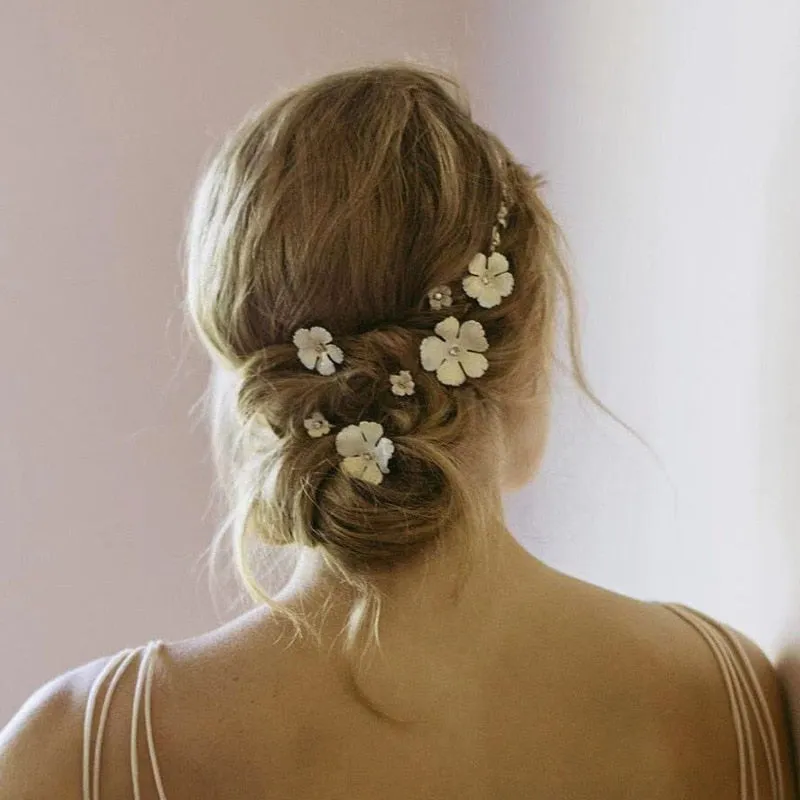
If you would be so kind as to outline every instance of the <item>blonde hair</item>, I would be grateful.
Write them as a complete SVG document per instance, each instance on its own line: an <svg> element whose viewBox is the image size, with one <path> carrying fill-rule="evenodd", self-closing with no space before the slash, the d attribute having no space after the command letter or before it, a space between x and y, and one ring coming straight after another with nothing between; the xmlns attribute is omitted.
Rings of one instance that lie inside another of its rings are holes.
<svg viewBox="0 0 800 800"><path fill-rule="evenodd" d="M381 601L378 576L424 558L440 547L456 547L466 574L497 517L494 441L501 439L506 410L547 393L559 301L566 301L575 375L585 388L573 318L573 294L560 251L559 230L539 195L541 181L519 164L497 138L474 122L456 82L448 76L409 65L386 65L333 74L296 90L245 120L215 155L197 190L188 233L188 311L208 350L229 376L229 392L219 393L214 426L215 449L231 507L230 523L236 567L250 595L290 619L299 632L315 633L309 619L287 608L260 586L247 541L298 545L318 551L331 573L354 591L348 648L365 625L376 637ZM490 342L490 367L483 377L454 390L419 368L419 343L444 316L427 304L427 292L438 285L455 286L451 315L480 321ZM366 419L379 422L396 445L390 473L379 487L352 479L341 472L332 436L309 438L302 421L318 410L338 428ZM460 280L473 254L486 251L504 191L510 211L500 250L510 259L516 290L496 308L480 309L460 291ZM335 374L326 378L302 368L292 341L294 330L318 324L331 331L347 357ZM400 398L390 392L389 374L410 369L417 385L414 396Z"/></svg>

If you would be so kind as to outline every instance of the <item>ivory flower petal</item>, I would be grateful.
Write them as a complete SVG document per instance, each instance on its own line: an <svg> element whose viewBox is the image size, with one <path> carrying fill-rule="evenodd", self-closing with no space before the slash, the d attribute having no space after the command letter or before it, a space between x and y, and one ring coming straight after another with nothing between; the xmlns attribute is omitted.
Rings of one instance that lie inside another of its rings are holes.
<svg viewBox="0 0 800 800"><path fill-rule="evenodd" d="M446 340L452 339L458 336L460 325L459 321L454 316L449 316L437 324L434 329L436 334Z"/></svg>
<svg viewBox="0 0 800 800"><path fill-rule="evenodd" d="M422 365L425 370L431 372L435 371L447 357L448 344L439 337L426 337L420 345L421 361Z"/></svg>
<svg viewBox="0 0 800 800"><path fill-rule="evenodd" d="M383 437L375 444L375 460L380 470L385 473L388 473L388 461L392 458L395 449L394 444L390 439Z"/></svg>
<svg viewBox="0 0 800 800"><path fill-rule="evenodd" d="M509 271L509 263L506 257L502 254L495 252L490 255L487 260L485 266L489 276L493 277Z"/></svg>
<svg viewBox="0 0 800 800"><path fill-rule="evenodd" d="M367 463L361 456L345 457L341 464L341 466L344 472L349 475L356 478L362 478L367 467Z"/></svg>
<svg viewBox="0 0 800 800"><path fill-rule="evenodd" d="M366 450L366 443L363 435L359 427L355 425L349 425L340 431L336 437L336 447L338 454L344 457L354 457L362 455Z"/></svg>
<svg viewBox="0 0 800 800"><path fill-rule="evenodd" d="M367 462L360 479L377 486L383 482L383 472L375 461L371 462Z"/></svg>
<svg viewBox="0 0 800 800"><path fill-rule="evenodd" d="M458 360L450 359L445 361L436 369L437 378L442 384L455 387L462 385L466 379L465 372Z"/></svg>
<svg viewBox="0 0 800 800"><path fill-rule="evenodd" d="M312 334L311 330L302 328L296 331L293 337L293 342L298 349L312 349L318 342Z"/></svg>
<svg viewBox="0 0 800 800"><path fill-rule="evenodd" d="M368 448L374 448L377 444L383 434L383 428L379 423L366 421L359 423L359 427L362 433L365 442Z"/></svg>
<svg viewBox="0 0 800 800"><path fill-rule="evenodd" d="M298 349L298 356L300 360L307 369L312 370L316 369L319 356L315 348L304 348L302 349Z"/></svg>
<svg viewBox="0 0 800 800"><path fill-rule="evenodd" d="M486 351L489 347L483 327L480 323L474 320L467 320L461 325L459 336L461 345L467 350L481 353Z"/></svg>
<svg viewBox="0 0 800 800"><path fill-rule="evenodd" d="M459 363L466 375L472 378L477 378L482 376L488 369L488 360L482 353L472 352L466 352L461 358Z"/></svg>

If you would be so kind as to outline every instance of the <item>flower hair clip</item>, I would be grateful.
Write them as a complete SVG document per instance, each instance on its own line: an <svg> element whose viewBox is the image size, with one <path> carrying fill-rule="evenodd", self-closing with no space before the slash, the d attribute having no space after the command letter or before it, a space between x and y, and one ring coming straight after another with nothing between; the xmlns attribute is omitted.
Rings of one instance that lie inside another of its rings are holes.
<svg viewBox="0 0 800 800"><path fill-rule="evenodd" d="M504 197L501 203L491 235L489 254L479 253L474 256L468 266L469 275L463 279L462 286L465 293L482 307L488 309L496 307L502 300L510 295L514 288L514 276L510 273L508 259L497 251L501 238L500 229L506 229L508 222L508 208Z"/></svg>
<svg viewBox="0 0 800 800"><path fill-rule="evenodd" d="M510 295L514 287L514 277L509 271L509 262L505 256L495 251L487 255L481 253L475 254L468 267L469 275L463 279L462 284L465 293L471 298L476 300L481 307L488 309L495 307L501 303L502 299Z"/></svg>
<svg viewBox="0 0 800 800"><path fill-rule="evenodd" d="M467 377L476 378L482 377L488 369L488 359L483 355L489 348L483 326L475 320L468 320L460 324L457 318L450 316L435 326L436 336L426 337L420 345L421 364L426 371L434 372L441 383L453 387L462 385Z"/></svg>
<svg viewBox="0 0 800 800"><path fill-rule="evenodd" d="M428 292L428 299L431 309L436 310L440 310L445 307L450 307L452 304L452 290L449 286L443 285L435 287Z"/></svg>
<svg viewBox="0 0 800 800"><path fill-rule="evenodd" d="M407 370L401 370L398 374L390 375L391 392L398 397L409 396L415 394L415 384L411 372Z"/></svg>
<svg viewBox="0 0 800 800"><path fill-rule="evenodd" d="M378 422L364 421L356 425L350 425L342 429L336 436L335 443L337 452L342 458L340 465L343 472L347 475L375 485L382 484L384 475L389 473L389 462L394 453L394 444L390 438L384 436L384 429ZM311 438L323 438L331 432L332 424L319 412L314 412L310 417L304 420L304 427Z"/></svg>
<svg viewBox="0 0 800 800"><path fill-rule="evenodd" d="M333 338L330 332L318 325L309 329L301 328L296 331L293 337L293 343L297 347L299 359L308 370L314 370L325 376L332 375L336 370L336 365L341 364L344 358L343 350L333 343Z"/></svg>
<svg viewBox="0 0 800 800"><path fill-rule="evenodd" d="M378 422L363 421L356 425L349 425L336 435L336 447L338 454L342 456L341 469L345 474L375 485L381 484L385 474L389 473L388 464L394 453L394 443L384 435L384 429Z"/></svg>
<svg viewBox="0 0 800 800"><path fill-rule="evenodd" d="M319 412L315 412L309 418L304 419L304 426L309 436L313 438L320 438L329 434L331 430L331 425L325 417Z"/></svg>

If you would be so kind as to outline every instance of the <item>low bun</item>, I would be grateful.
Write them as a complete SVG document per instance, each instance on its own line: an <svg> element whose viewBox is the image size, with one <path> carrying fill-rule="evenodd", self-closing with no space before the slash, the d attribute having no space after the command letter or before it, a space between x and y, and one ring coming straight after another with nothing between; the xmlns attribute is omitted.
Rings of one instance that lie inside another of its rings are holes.
<svg viewBox="0 0 800 800"><path fill-rule="evenodd" d="M321 545L339 565L362 574L364 570L387 571L418 559L425 548L441 534L444 520L451 519L458 507L457 490L449 479L446 459L439 459L440 453L411 436L393 438L395 446L391 472L379 486L349 478L339 467L339 460L331 440L322 461L316 459L322 454L317 447L306 450L300 442L287 448L275 492L294 499L290 519L279 511L277 518L272 505L267 521L279 529L294 523L294 534L312 546ZM292 477L294 470L304 470L305 488L302 496L296 493Z"/></svg>

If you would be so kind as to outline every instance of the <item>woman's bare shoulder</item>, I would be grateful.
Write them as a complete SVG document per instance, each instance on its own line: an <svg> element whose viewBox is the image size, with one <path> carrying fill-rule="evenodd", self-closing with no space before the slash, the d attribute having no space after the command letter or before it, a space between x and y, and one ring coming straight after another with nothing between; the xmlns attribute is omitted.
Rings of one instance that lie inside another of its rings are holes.
<svg viewBox="0 0 800 800"><path fill-rule="evenodd" d="M110 657L104 657L77 667L46 682L30 695L0 733L0 800L39 799L58 797L64 800L79 799L81 795L81 765L84 711L90 687L105 667Z"/></svg>
<svg viewBox="0 0 800 800"><path fill-rule="evenodd" d="M753 764L758 782L765 797L773 797L769 793L773 780L783 785L786 798L798 797L798 790L793 741L786 689L776 668L758 644L741 632L693 609L678 606L695 619L705 622L706 635L716 635L717 647L722 647L729 662L735 666L741 676L744 695L743 723L753 731ZM740 763L730 686L709 640L689 622L686 626L693 635L693 670L685 679L689 688L687 695L687 723L677 731L676 743L693 751L696 756L713 758L717 736L727 743L723 765L731 760L736 767ZM771 752L776 758L774 778L770 766ZM755 710L762 707L767 717Z"/></svg>
<svg viewBox="0 0 800 800"><path fill-rule="evenodd" d="M754 692L762 694L775 732L781 777L789 799L795 797L796 780L786 681L755 641L736 630L686 606L640 601L567 576L559 579L563 596L560 602L577 621L584 642L607 640L608 648L616 650L614 670L610 661L604 667L616 685L630 684L632 703L641 705L643 725L652 719L651 736L646 738L663 773L669 773L680 797L738 797L739 761L735 723L728 689L713 648L690 620L704 620L726 640L728 648L747 673ZM769 759L756 741L756 768L761 788L769 786ZM758 737L758 721L751 719L751 725Z"/></svg>
<svg viewBox="0 0 800 800"><path fill-rule="evenodd" d="M657 647L667 670L666 680L672 679L672 689L664 692L669 701L663 708L665 741L680 768L676 772L687 796L739 797L740 747L747 748L746 740L740 745L731 692L733 688L720 663L721 658L735 666L741 676L744 695L736 704L740 707L745 704L742 723L753 731L753 765L760 790L759 797L798 797L791 726L785 688L777 670L760 646L741 632L694 609L679 605L650 603L654 629L659 632ZM759 719L756 707L763 707L766 714ZM786 794L780 796L776 790L781 783ZM770 765L772 752L776 757L773 771ZM771 793L774 780L776 793Z"/></svg>

